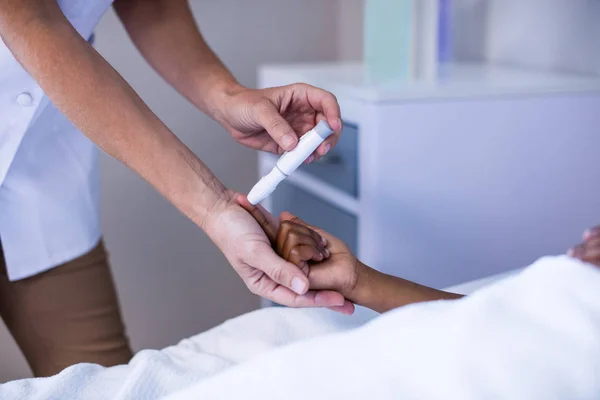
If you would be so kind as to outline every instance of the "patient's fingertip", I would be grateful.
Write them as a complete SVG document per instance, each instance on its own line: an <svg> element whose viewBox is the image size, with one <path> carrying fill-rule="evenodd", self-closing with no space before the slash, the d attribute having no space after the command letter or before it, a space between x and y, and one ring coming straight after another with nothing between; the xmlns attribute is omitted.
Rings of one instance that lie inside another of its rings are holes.
<svg viewBox="0 0 600 400"><path fill-rule="evenodd" d="M247 196L242 194L238 194L236 197L236 201L238 205L239 205L247 211L251 213L252 212L259 209L257 207L251 204L247 198Z"/></svg>
<svg viewBox="0 0 600 400"><path fill-rule="evenodd" d="M279 219L280 217L280 221L287 221L292 219L293 217L294 216L290 213L286 211L284 211L280 214Z"/></svg>

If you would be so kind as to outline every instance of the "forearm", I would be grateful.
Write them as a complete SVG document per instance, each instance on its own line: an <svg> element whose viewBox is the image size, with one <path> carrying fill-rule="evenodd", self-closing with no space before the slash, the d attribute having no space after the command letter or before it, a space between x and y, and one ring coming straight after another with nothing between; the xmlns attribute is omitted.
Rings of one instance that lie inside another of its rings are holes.
<svg viewBox="0 0 600 400"><path fill-rule="evenodd" d="M62 14L56 3L38 0L6 0L0 7L0 35L15 57L36 80L45 92L56 105L79 129L104 150L137 172L196 223L202 226L207 212L225 197L225 189L198 158L168 130L110 65L79 35Z"/></svg>
<svg viewBox="0 0 600 400"><path fill-rule="evenodd" d="M381 313L409 304L428 301L439 300L449 300L461 298L462 295L441 291L406 280L379 272L361 263L359 267L359 276L357 281L357 285L352 295L349 299L355 303Z"/></svg>
<svg viewBox="0 0 600 400"><path fill-rule="evenodd" d="M206 43L197 27L190 9L187 0L117 0L114 6L133 42L153 68L192 103L210 116L215 117L216 107L226 92L240 87L233 76Z"/></svg>

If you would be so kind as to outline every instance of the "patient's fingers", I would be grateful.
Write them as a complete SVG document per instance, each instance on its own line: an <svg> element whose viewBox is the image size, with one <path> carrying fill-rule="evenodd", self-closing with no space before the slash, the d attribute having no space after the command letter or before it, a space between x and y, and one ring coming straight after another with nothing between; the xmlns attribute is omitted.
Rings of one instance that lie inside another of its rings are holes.
<svg viewBox="0 0 600 400"><path fill-rule="evenodd" d="M236 198L239 205L252 215L261 227L267 236L271 243L274 243L276 239L279 226L278 220L274 217L260 205L255 206L250 203L245 195L239 193Z"/></svg>
<svg viewBox="0 0 600 400"><path fill-rule="evenodd" d="M295 232L304 234L311 237L316 241L322 245L326 247L327 242L325 238L318 233L302 224L298 223L289 220L281 221L281 226L278 232L277 239L278 243L284 241L290 232Z"/></svg>
<svg viewBox="0 0 600 400"><path fill-rule="evenodd" d="M325 231L317 227L311 225L307 223L298 217L288 212L285 211L280 214L280 219L282 223L285 221L289 221L303 226L315 232L321 236L323 240L325 245L327 245L327 239L325 235Z"/></svg>
<svg viewBox="0 0 600 400"><path fill-rule="evenodd" d="M300 245L292 248L289 253L285 259L290 262L302 268L307 265L307 262L311 260L317 262L322 261L324 257L321 253L316 247L309 245Z"/></svg>
<svg viewBox="0 0 600 400"><path fill-rule="evenodd" d="M316 249L322 256L318 261L320 261L324 258L328 257L329 251L322 245L320 241L312 236L299 231L295 228L293 229L280 229L277 240L277 245L276 245L278 252L284 259L289 260L290 256L290 253L295 247L303 245L310 246Z"/></svg>

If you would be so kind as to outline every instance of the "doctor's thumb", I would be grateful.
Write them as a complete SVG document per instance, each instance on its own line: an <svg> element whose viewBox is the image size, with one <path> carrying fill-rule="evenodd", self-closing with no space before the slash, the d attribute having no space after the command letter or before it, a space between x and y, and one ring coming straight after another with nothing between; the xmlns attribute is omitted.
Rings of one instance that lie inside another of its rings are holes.
<svg viewBox="0 0 600 400"><path fill-rule="evenodd" d="M308 277L297 266L282 259L273 251L266 254L265 253L262 265L265 266L262 270L266 274L274 281L279 284L286 287L295 293L301 295L305 294L308 291L309 287Z"/></svg>
<svg viewBox="0 0 600 400"><path fill-rule="evenodd" d="M285 151L292 150L296 145L298 141L297 135L290 125L288 123L281 115L273 103L269 102L265 102L259 109L258 121L276 143Z"/></svg>

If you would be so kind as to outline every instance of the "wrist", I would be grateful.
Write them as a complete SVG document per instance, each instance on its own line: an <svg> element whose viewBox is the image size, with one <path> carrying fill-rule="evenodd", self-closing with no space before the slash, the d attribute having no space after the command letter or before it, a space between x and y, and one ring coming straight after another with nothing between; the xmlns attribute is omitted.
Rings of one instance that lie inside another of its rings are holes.
<svg viewBox="0 0 600 400"><path fill-rule="evenodd" d="M222 250L228 236L227 229L222 229L226 225L224 220L227 216L228 209L232 207L234 200L234 193L229 190L225 190L209 207L203 209L203 213L204 217L199 225L201 228L214 243Z"/></svg>
<svg viewBox="0 0 600 400"><path fill-rule="evenodd" d="M162 191L165 197L189 218L193 222L203 230L208 233L215 215L219 215L233 199L233 193L224 186L217 178L190 150L184 147L181 151L177 153L177 159L180 164L182 159L184 160L183 167L164 168L168 171L178 171L178 173L169 173L161 180L166 184Z"/></svg>
<svg viewBox="0 0 600 400"><path fill-rule="evenodd" d="M212 77L206 78L197 84L197 88L195 92L198 93L197 99L193 100L195 105L214 120L222 124L229 99L236 94L247 89L236 80L231 74L227 73Z"/></svg>
<svg viewBox="0 0 600 400"><path fill-rule="evenodd" d="M356 283L350 292L344 296L354 303L364 306L367 305L372 298L375 290L375 283L378 278L379 272L357 260L357 274Z"/></svg>
<svg viewBox="0 0 600 400"><path fill-rule="evenodd" d="M199 221L198 225L210 236L210 233L213 232L218 225L218 221L220 217L226 210L230 206L233 199L233 193L225 188L222 192L218 193L207 206L198 205L199 211L202 215L202 217Z"/></svg>

